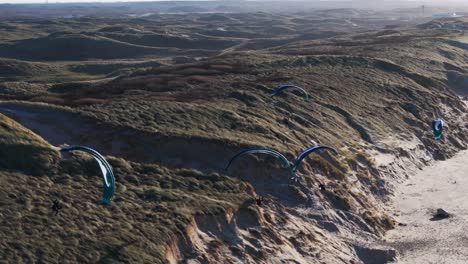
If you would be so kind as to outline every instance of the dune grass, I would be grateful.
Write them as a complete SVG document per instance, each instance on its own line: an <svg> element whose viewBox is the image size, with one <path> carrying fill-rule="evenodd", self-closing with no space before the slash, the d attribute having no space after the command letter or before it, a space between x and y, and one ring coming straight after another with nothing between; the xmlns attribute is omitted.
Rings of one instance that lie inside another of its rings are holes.
<svg viewBox="0 0 468 264"><path fill-rule="evenodd" d="M206 174L190 169L170 169L156 165L131 163L119 158L109 158L117 178L117 195L109 206L103 206L99 204L102 181L95 161L90 156L75 154L70 158L64 159L41 138L11 120L0 115L1 147L1 157L0 168L2 211L1 224L3 256L4 260L16 262L62 262L64 253L68 255L67 261L79 262L120 261L150 261L154 263L164 263L166 246L175 234L183 233L195 214L214 215L237 209L249 196L245 193L248 188L248 184L216 174ZM63 208L58 216L54 215L50 208L51 202L55 197L61 201ZM29 239L23 239L26 234Z"/></svg>
<svg viewBox="0 0 468 264"><path fill-rule="evenodd" d="M2 218L0 243L9 262L60 262L65 254L73 262L139 262L164 263L167 246L178 238L183 238L187 228L196 215L218 216L252 203L253 188L249 182L217 173L229 158L240 149L255 146L274 148L293 160L300 152L316 143L332 146L339 150L339 155L319 154L305 158L300 171L300 184L283 184L294 197L274 202L275 217L264 213L266 219L275 218L277 228L285 228L291 219L280 208L289 206L301 210L305 207L324 208L355 216L357 229L364 223L375 233L381 233L393 226L381 203L389 193L386 183L394 176L379 172L378 164L368 155L372 151L409 157L407 149L385 142L390 136L403 142L417 138L417 148L438 157L445 158L466 147L465 127L457 121L450 124L450 134L443 147L432 140L428 126L436 113L453 120L463 116L464 105L454 93L446 75L448 70L462 73L467 70L465 51L461 45L446 41L453 38L450 32L422 29L416 34L411 27L401 36L393 32L377 32L316 41L291 41L267 50L230 53L187 64L151 67L133 71L125 76L100 83L63 84L52 86L3 89L2 92L14 99L29 100L43 103L12 102L35 109L52 109L56 112L69 112L92 119L106 136L98 142L111 147L120 134L131 147L120 152L133 158L131 162L120 157L108 157L117 177L117 196L109 206L103 207L98 204L102 183L95 162L85 155L74 155L69 159L63 159L47 142L10 119L0 115L0 166ZM67 38L79 40L78 48L87 43L98 43L101 50L118 46L129 57L149 54L152 49L144 47L129 51L132 45L83 34L62 33L28 42L44 45L50 37L60 48ZM91 78L90 71L102 71L101 67L84 67L72 73L67 70L31 77L30 81L58 82ZM310 94L310 102L306 103L298 96L287 91L273 100L268 96L275 86L289 81L304 88ZM65 206L59 216L52 216L50 201L58 196ZM136 160L140 153L132 153L132 148L146 151L157 158L146 164ZM259 262L269 256L261 250L250 249ZM273 31L290 33L292 28L278 25ZM207 246L220 249L223 241L214 240ZM102 55L106 58L120 55L117 49ZM253 168L264 176L271 176L265 168ZM327 188L320 192L316 187L322 181ZM61 49L58 59L67 50ZM89 133L82 138L96 136Z"/></svg>

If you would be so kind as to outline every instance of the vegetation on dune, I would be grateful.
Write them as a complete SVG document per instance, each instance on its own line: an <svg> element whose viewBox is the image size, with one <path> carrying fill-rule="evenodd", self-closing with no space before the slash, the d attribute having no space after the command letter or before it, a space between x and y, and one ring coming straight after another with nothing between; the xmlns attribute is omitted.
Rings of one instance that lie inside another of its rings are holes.
<svg viewBox="0 0 468 264"><path fill-rule="evenodd" d="M30 175L42 176L43 175L48 175L51 170L53 170L59 156L58 152L52 149L48 143L29 130L23 127L14 121L0 114L0 157L1 155L0 168L1 168L11 171L18 171Z"/></svg>
<svg viewBox="0 0 468 264"><path fill-rule="evenodd" d="M1 227L3 255L7 260L24 261L60 262L66 251L68 261L90 262L107 261L150 261L154 263L165 263L165 246L175 234L181 234L196 214L210 215L224 213L228 210L236 210L248 197L245 193L250 187L245 183L216 174L206 174L190 169L169 169L161 166L130 163L120 158L108 158L117 176L117 189L118 195L109 206L104 207L98 203L101 182L96 164L89 156L80 155L67 159L62 159L45 141L8 118L0 116L2 158L0 176L1 181L2 211ZM51 201L58 196L64 204L64 208L56 218L50 209ZM13 228L18 221L22 223L21 228ZM29 235L27 241L21 239L25 234ZM45 176L31 178L31 174ZM45 243L43 237L49 237Z"/></svg>
<svg viewBox="0 0 468 264"><path fill-rule="evenodd" d="M79 81L86 81L90 80L101 79L112 73L112 70L105 71L89 71L81 70L77 65L75 69L70 66L70 70L66 65L56 64L49 64L37 62L29 62L12 59L0 59L0 69L2 73L0 80L11 82L20 82L18 81L33 83L55 83ZM119 69L124 67L116 67Z"/></svg>
<svg viewBox="0 0 468 264"><path fill-rule="evenodd" d="M5 60L2 65L22 82L1 83L0 90L1 97L32 102L0 102L0 110L9 108L35 112L47 116L41 121L66 120L80 133L79 141L91 142L116 156L108 158L114 169L117 185L115 200L106 208L98 204L101 181L97 166L89 156L74 154L66 160L44 140L12 120L0 114L1 236L8 238L0 241L8 261L58 262L65 253L74 262L164 262L171 246L187 251L173 258L225 262L223 250L259 261L268 261L269 253L278 252L261 243L295 247L298 255L308 255L306 248L311 244L323 246L330 239L315 229L324 224L331 233L341 228L379 234L395 225L380 204L390 192L387 185L390 175L379 171L379 161L373 159L370 153L380 153L410 162L418 162L417 154L411 154L403 142L435 159L443 159L466 147L465 128L457 120L463 118L464 104L454 92L462 91L468 69L466 63L466 48L453 32L426 25L418 28L417 35L414 27L350 34L325 32L326 39L314 40L314 36L299 35L314 18L279 17L276 25L271 23L271 14L256 14L252 19L255 24L247 30L234 22L245 17L238 14L210 15L184 20L200 23L186 26L174 25L179 17L167 16L165 20L156 16L146 20L116 19L113 27L99 19L99 29L91 27L93 19L71 20L71 24L80 22L88 32L63 32L5 43L0 46L0 53L13 49L9 56L47 60L137 57L188 53L192 50L167 51L148 46L162 40L167 47L182 39L197 39L200 50L207 44L220 55L175 65L169 60L85 62L68 62L47 64ZM261 157L241 161L229 177L220 174L230 157L246 147L269 147L281 152L291 161L302 151L316 143L333 146L340 154L318 153L305 158L299 171L299 182L295 183L269 159ZM240 40L221 40L201 35L215 31L244 33L240 38L268 25L270 34L282 34L267 50L248 50L254 47L265 47L265 39L249 39L242 48L246 52L221 50ZM429 125L435 116L453 120L443 146L433 142ZM311 97L309 103L289 90L272 99L269 94L281 83L293 83L305 89ZM50 201L58 194L65 207L57 218L50 214ZM229 21L228 30L202 28L210 21ZM198 224L211 231L195 239L187 233ZM218 230L209 229L212 224L227 215L235 219ZM177 27L178 33L197 32L197 36L170 36L160 31ZM263 209L251 199L256 191L267 197ZM331 18L323 22L329 29L346 20ZM97 82L66 82L111 77L118 77ZM54 55L38 53L39 48L54 48ZM293 237L291 244L278 234L278 229ZM327 208L332 213L314 218L314 214ZM70 28L56 21L48 21L55 28ZM236 226L246 225L242 232L233 232ZM37 49L22 53L32 43ZM154 21L161 22L161 29L152 25ZM80 51L70 56L70 47ZM249 212L241 218L236 211ZM178 45L186 48L191 41Z"/></svg>
<svg viewBox="0 0 468 264"><path fill-rule="evenodd" d="M11 59L0 59L0 69L3 78L7 77L22 76L33 76L38 75L45 74L50 71L54 71L54 67L52 67L44 63L30 63L22 61Z"/></svg>
<svg viewBox="0 0 468 264"><path fill-rule="evenodd" d="M93 75L106 75L117 76L123 71L136 68L152 67L156 67L161 65L161 63L154 61L147 61L143 62L135 63L130 62L102 63L95 63L77 64L73 64L68 67L70 71L78 73Z"/></svg>
<svg viewBox="0 0 468 264"><path fill-rule="evenodd" d="M85 58L92 59L108 59L123 58L138 57L151 54L157 54L163 52L169 52L169 50L161 50L150 47L133 45L100 37L94 37L85 35L73 34L65 34L63 35L54 35L36 39L22 40L14 44L4 44L0 46L0 56L4 57L34 60L40 60L44 61L49 60L53 61L76 60L81 60ZM76 52L68 52L73 49Z"/></svg>

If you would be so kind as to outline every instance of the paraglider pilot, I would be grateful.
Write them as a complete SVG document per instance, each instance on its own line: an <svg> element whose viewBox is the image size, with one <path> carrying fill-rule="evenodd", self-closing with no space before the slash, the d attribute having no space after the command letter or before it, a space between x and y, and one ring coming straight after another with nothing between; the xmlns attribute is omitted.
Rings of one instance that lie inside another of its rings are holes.
<svg viewBox="0 0 468 264"><path fill-rule="evenodd" d="M323 183L319 183L319 188L321 191L325 191L326 189L325 185Z"/></svg>
<svg viewBox="0 0 468 264"><path fill-rule="evenodd" d="M58 215L60 209L62 209L62 206L60 205L58 200L56 198L53 202L52 210L55 212L55 215Z"/></svg>
<svg viewBox="0 0 468 264"><path fill-rule="evenodd" d="M257 196L256 199L255 199L258 206L261 206L264 200L265 199L261 196Z"/></svg>

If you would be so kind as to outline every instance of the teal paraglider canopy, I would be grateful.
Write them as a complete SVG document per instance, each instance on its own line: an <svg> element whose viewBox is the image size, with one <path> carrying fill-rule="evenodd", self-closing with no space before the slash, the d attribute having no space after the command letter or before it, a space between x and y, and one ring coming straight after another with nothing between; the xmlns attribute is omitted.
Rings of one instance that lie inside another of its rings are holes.
<svg viewBox="0 0 468 264"><path fill-rule="evenodd" d="M433 134L436 141L437 139L437 141L441 139L443 131L443 121L441 119L437 119L433 121L432 124Z"/></svg>
<svg viewBox="0 0 468 264"><path fill-rule="evenodd" d="M335 154L338 153L334 148L328 146L322 145L324 146L315 146L307 149L298 155L298 156L294 162L292 169L293 174L296 175L296 173L299 167L302 160L310 154L317 151L322 150L328 150L334 152Z"/></svg>
<svg viewBox="0 0 468 264"><path fill-rule="evenodd" d="M61 152L76 151L82 151L87 153L93 156L93 157L97 162L100 168L103 178L103 193L101 201L102 204L108 204L112 199L114 195L115 189L115 178L111 167L104 157L96 151L88 147L82 146L74 145L72 146L68 146L60 149Z"/></svg>
<svg viewBox="0 0 468 264"><path fill-rule="evenodd" d="M272 92L271 97L277 96L279 93L286 89L294 89L298 91L302 94L304 100L306 103L309 99L309 97L307 93L303 88L290 84L283 84L279 86Z"/></svg>
<svg viewBox="0 0 468 264"><path fill-rule="evenodd" d="M278 151L266 148L251 148L242 151L238 153L230 159L230 160L225 168L226 173L227 172L229 168L235 161L244 156L251 154L264 154L269 155L275 157L280 160L282 168L288 168L290 167L289 162L285 156L278 152Z"/></svg>

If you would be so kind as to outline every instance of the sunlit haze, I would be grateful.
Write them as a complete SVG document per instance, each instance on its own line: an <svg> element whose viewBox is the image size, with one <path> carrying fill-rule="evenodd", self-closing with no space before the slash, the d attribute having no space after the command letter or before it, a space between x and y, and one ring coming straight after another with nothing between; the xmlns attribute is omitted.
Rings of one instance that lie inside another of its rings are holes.
<svg viewBox="0 0 468 264"><path fill-rule="evenodd" d="M436 4L438 3L442 4L451 3L466 3L466 0L431 0L427 1L415 0L396 0L398 1L390 0L367 0L369 1L363 0L319 0L321 1L313 0L308 1L293 1L296 2L315 2L313 1L320 2L354 2L359 3L368 2L373 4L380 3L390 4L393 3L403 3L407 2L412 3L412 2L417 3L432 3ZM48 3L99 3L108 2L106 3L113 2L151 2L156 0L127 0L123 1L107 0L96 0L92 1L88 0L49 0ZM0 0L0 3L22 4L25 3L45 3L47 0L12 0L2 1Z"/></svg>

